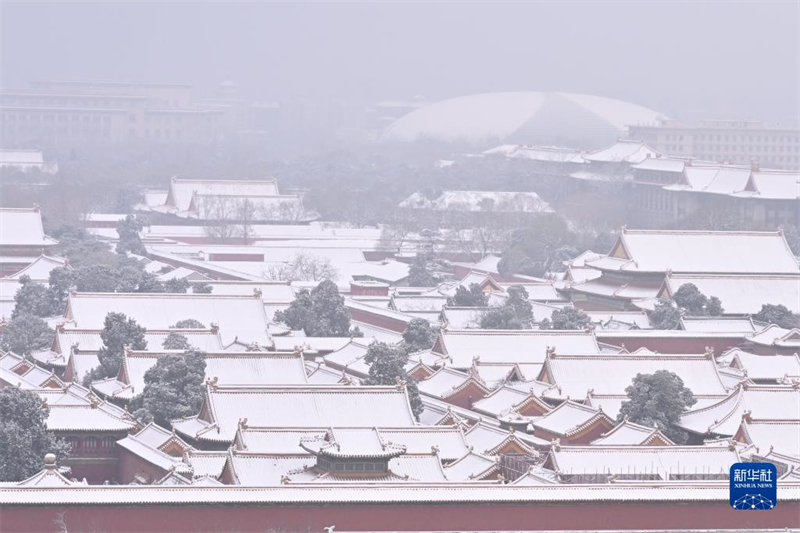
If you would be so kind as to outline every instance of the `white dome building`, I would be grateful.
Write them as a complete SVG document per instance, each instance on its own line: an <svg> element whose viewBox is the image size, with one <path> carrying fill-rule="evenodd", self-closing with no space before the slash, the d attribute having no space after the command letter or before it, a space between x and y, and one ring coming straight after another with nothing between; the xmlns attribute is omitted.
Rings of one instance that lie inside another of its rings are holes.
<svg viewBox="0 0 800 533"><path fill-rule="evenodd" d="M406 142L427 141L464 144L480 147L488 147L503 143L518 144L553 144L581 148L590 148L606 146L625 134L627 126L633 124L653 124L665 118L662 114L647 108L619 100L582 94L554 92L500 92L463 96L427 105L404 116L389 126L382 136L385 142Z"/></svg>

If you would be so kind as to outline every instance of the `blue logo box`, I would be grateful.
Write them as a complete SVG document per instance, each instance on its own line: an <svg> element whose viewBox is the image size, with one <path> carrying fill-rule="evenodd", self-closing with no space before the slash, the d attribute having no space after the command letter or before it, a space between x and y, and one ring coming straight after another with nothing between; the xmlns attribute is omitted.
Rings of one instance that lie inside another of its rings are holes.
<svg viewBox="0 0 800 533"><path fill-rule="evenodd" d="M736 463L730 467L730 506L737 510L772 510L777 504L777 470L774 464L768 463Z"/></svg>

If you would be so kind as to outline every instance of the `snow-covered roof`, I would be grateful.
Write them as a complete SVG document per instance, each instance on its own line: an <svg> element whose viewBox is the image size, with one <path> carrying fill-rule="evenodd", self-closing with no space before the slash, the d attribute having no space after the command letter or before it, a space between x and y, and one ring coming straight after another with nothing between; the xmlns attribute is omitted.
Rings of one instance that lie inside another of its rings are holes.
<svg viewBox="0 0 800 533"><path fill-rule="evenodd" d="M171 329L167 330L151 329L145 332L144 337L147 344L146 350L156 352L163 350L163 344L170 333L177 333L186 337L190 345L202 351L210 352L221 351L224 346L217 331L210 329ZM56 329L56 335L55 344L63 356L68 359L73 347L80 352L98 352L103 345L100 329L81 329L69 327L61 327Z"/></svg>
<svg viewBox="0 0 800 533"><path fill-rule="evenodd" d="M662 116L658 113L634 104L602 97L572 93L518 92L496 92L470 95L446 100L425 106L402 117L392 124L383 135L383 140L391 142L412 142L425 140L490 145L499 142L545 143L560 140L606 142L623 133L628 124L652 123Z"/></svg>
<svg viewBox="0 0 800 533"><path fill-rule="evenodd" d="M370 345L372 343L371 339L358 338L354 338L341 348L325 355L324 358L325 364L337 369L346 370L362 377L367 375L369 371L369 366L363 360L367 353Z"/></svg>
<svg viewBox="0 0 800 533"><path fill-rule="evenodd" d="M535 436L537 429L556 435L569 436L580 431L584 428L599 421L605 422L609 427L613 425L613 421L601 410L583 405L570 400L563 402L557 407L541 417L532 421Z"/></svg>
<svg viewBox="0 0 800 533"><path fill-rule="evenodd" d="M58 471L56 464L56 459L54 454L47 454L45 457L44 469L38 472L32 476L16 483L16 486L23 487L35 487L39 488L46 487L67 487L81 484L80 483L71 481ZM82 483L85 485L85 481Z"/></svg>
<svg viewBox="0 0 800 533"><path fill-rule="evenodd" d="M296 195L288 195L266 196L205 194L195 193L192 198L188 212L176 214L179 216L204 220L213 220L219 217L228 217L234 220L243 216L248 217L256 217L260 221L283 221L300 222L313 220L318 218L318 214L304 208L301 197Z"/></svg>
<svg viewBox="0 0 800 533"><path fill-rule="evenodd" d="M100 399L76 383L72 383L64 389L40 389L34 390L41 398L47 402L49 413L46 423L48 429L57 432L84 431L103 432L127 432L136 427L136 422L126 411L111 403Z"/></svg>
<svg viewBox="0 0 800 533"><path fill-rule="evenodd" d="M282 484L282 478L291 472L303 471L305 469L313 467L316 463L316 458L311 455L278 455L256 454L246 452L230 451L225 468L230 472L236 484L248 486L278 486Z"/></svg>
<svg viewBox="0 0 800 533"><path fill-rule="evenodd" d="M631 422L626 419L596 440L592 441L592 445L623 446L636 446L649 445L652 443L663 445L669 445L673 444L660 430Z"/></svg>
<svg viewBox="0 0 800 533"><path fill-rule="evenodd" d="M405 453L405 447L394 443L384 441L376 428L356 428L349 427L345 428L329 428L322 437L314 436L301 439L300 446L313 455L330 457L335 459L344 458L382 458L386 459L398 456Z"/></svg>
<svg viewBox="0 0 800 533"><path fill-rule="evenodd" d="M485 479L499 472L499 465L498 458L485 456L471 451L462 457L444 467L445 474L448 480L453 481L457 481L478 480Z"/></svg>
<svg viewBox="0 0 800 533"><path fill-rule="evenodd" d="M242 296L250 296L260 292L263 302L292 302L295 298L295 292L288 281L227 281L213 280L205 283L208 283L212 288L211 294L219 295Z"/></svg>
<svg viewBox="0 0 800 533"><path fill-rule="evenodd" d="M165 204L175 207L180 211L187 211L195 194L227 196L275 196L279 194L276 180L259 181L251 180L197 180L172 178Z"/></svg>
<svg viewBox="0 0 800 533"><path fill-rule="evenodd" d="M643 312L627 311L585 311L592 323L598 326L602 329L630 329L626 328L614 327L614 324L625 325L639 329L648 329L651 327L650 320L647 314Z"/></svg>
<svg viewBox="0 0 800 533"><path fill-rule="evenodd" d="M488 393L488 389L473 375L458 371L448 367L442 367L426 379L421 381L417 384L418 388L421 393L436 397L442 399L446 398L469 384L472 384L483 390L484 394Z"/></svg>
<svg viewBox="0 0 800 533"><path fill-rule="evenodd" d="M512 410L519 404L530 398L531 393L507 386L501 386L482 399L475 402L472 407L476 411L497 418L503 414Z"/></svg>
<svg viewBox="0 0 800 533"><path fill-rule="evenodd" d="M679 174L683 172L686 162L685 160L679 158L669 157L659 157L658 155L654 157L646 157L642 162L631 165L631 168L635 170L642 170L662 172L667 172Z"/></svg>
<svg viewBox="0 0 800 533"><path fill-rule="evenodd" d="M534 302L546 302L550 303L559 302L565 302L569 300L558 291L555 283L551 282L522 283L518 282L512 283L506 282L500 282L499 285L505 290L514 286L520 286L524 288L528 294L528 300Z"/></svg>
<svg viewBox="0 0 800 533"><path fill-rule="evenodd" d="M520 443L522 448L532 451L533 447L545 447L550 443L529 434L505 429L487 424L484 420L480 420L465 432L465 437L469 446L480 454L487 455L498 455L502 450L503 446L513 439L516 443Z"/></svg>
<svg viewBox="0 0 800 533"><path fill-rule="evenodd" d="M724 447L678 446L563 446L553 449L545 464L550 466L562 476L615 476L616 480L651 478L657 480L715 479L727 479L731 465L741 461L737 452Z"/></svg>
<svg viewBox="0 0 800 533"><path fill-rule="evenodd" d="M481 320L485 312L489 310L489 307L445 307L442 311L442 321L446 324L448 328L469 329L479 328Z"/></svg>
<svg viewBox="0 0 800 533"><path fill-rule="evenodd" d="M681 317L681 326L685 331L700 332L720 332L743 333L755 333L756 327L750 318L730 317Z"/></svg>
<svg viewBox="0 0 800 533"><path fill-rule="evenodd" d="M797 353L790 355L757 355L736 349L731 361L730 366L740 370L744 371L747 378L754 381L777 381L787 378L800 378L800 358Z"/></svg>
<svg viewBox="0 0 800 533"><path fill-rule="evenodd" d="M261 506L316 504L332 505L363 504L389 505L431 503L473 505L489 502L526 504L559 502L575 506L585 503L608 505L628 503L632 501L649 504L704 503L716 505L727 505L729 494L728 480L673 484L633 482L629 483L619 482L602 485L553 485L519 486L491 482L447 483L401 483L385 484L364 482L332 485L328 484L290 484L279 487L228 486L224 487L121 485L78 486L29 489L24 487L0 486L0 497L6 505L55 505L98 504L128 506L151 505L156 502L169 505L224 506L244 505ZM800 486L795 482L787 482L781 486L781 502L796 502L800 497Z"/></svg>
<svg viewBox="0 0 800 533"><path fill-rule="evenodd" d="M499 273L498 265L501 259L500 256L490 254L485 256L477 262L451 262L455 266L461 266L469 269L473 271L495 273Z"/></svg>
<svg viewBox="0 0 800 533"><path fill-rule="evenodd" d="M391 304L393 308L399 311L406 312L423 311L440 312L447 302L447 297L443 296L429 295L422 296L420 295L404 296L394 295L391 299Z"/></svg>
<svg viewBox="0 0 800 533"><path fill-rule="evenodd" d="M221 385L275 385L308 383L302 353L282 352L207 352L204 357L206 364L205 377ZM143 392L145 385L144 375L147 371L156 365L159 359L167 355L183 356L183 352L162 352L126 351L123 357L119 384L126 387L115 395L112 391L110 395L127 399ZM103 390L106 395L111 391Z"/></svg>
<svg viewBox="0 0 800 533"><path fill-rule="evenodd" d="M171 456L158 448L164 443L158 444L146 439L140 438L139 434L134 435L129 435L124 438L117 441L116 445L141 458L149 463L167 471L173 471L185 474L191 474L191 467L180 459L182 458ZM156 480L149 480L153 482Z"/></svg>
<svg viewBox="0 0 800 533"><path fill-rule="evenodd" d="M753 335L747 338L747 342L763 346L784 348L791 349L800 349L800 329L796 328L790 330L781 328L773 323Z"/></svg>
<svg viewBox="0 0 800 533"><path fill-rule="evenodd" d="M583 164L586 162L583 157L583 153L579 150L568 148L544 146L535 146L515 145L512 144L508 145L503 145L484 151L483 155L501 155L511 159L517 159L529 161L534 161L546 163L564 163Z"/></svg>
<svg viewBox="0 0 800 533"><path fill-rule="evenodd" d="M451 461L461 457L468 452L467 446L462 429L452 426L442 426L426 427L411 427L389 428L382 427L358 428L311 428L307 429L289 428L258 428L254 427L240 428L237 434L235 446L239 449L257 453L297 455L310 453L305 449L300 447L300 440L323 439L327 431L333 431L339 441L343 438L343 432L360 429L375 433L380 441L404 447L407 454L430 454L436 447L436 452L442 460Z"/></svg>
<svg viewBox="0 0 800 533"><path fill-rule="evenodd" d="M539 379L556 385L559 390L559 397L569 397L575 399L583 399L591 392L598 395L626 395L625 391L637 374L651 374L659 370L665 370L676 373L695 395L726 395L727 391L719 377L715 362L712 357L688 355L649 355L621 354L610 356L587 355L575 356L558 354L548 356Z"/></svg>
<svg viewBox="0 0 800 533"><path fill-rule="evenodd" d="M0 381L7 385L16 386L27 389L33 388L52 387L59 387L63 386L63 382L52 371L42 368L23 357L9 351L4 353L0 350Z"/></svg>
<svg viewBox="0 0 800 533"><path fill-rule="evenodd" d="M193 438L224 442L232 442L240 419L247 419L249 424L257 426L297 427L360 426L414 426L415 422L409 404L406 391L397 387L330 386L319 385L298 385L294 386L240 387L207 386L206 399L200 418L195 417L173 421L173 426L179 432Z"/></svg>
<svg viewBox="0 0 800 533"><path fill-rule="evenodd" d="M23 163L28 164L43 163L44 161L42 150L37 149L0 149L0 166L4 166L8 164L12 164Z"/></svg>
<svg viewBox="0 0 800 533"><path fill-rule="evenodd" d="M750 420L744 419L736 437L756 446L757 453L764 454L774 451L794 458L800 461L800 420Z"/></svg>
<svg viewBox="0 0 800 533"><path fill-rule="evenodd" d="M0 278L0 319L10 320L14 309L16 305L15 296L21 285L18 279Z"/></svg>
<svg viewBox="0 0 800 533"><path fill-rule="evenodd" d="M677 273L772 274L800 274L800 267L781 232L651 230L635 230L623 229L617 243L608 257L593 261L587 261L587 265L602 269L620 271L664 273L670 271Z"/></svg>
<svg viewBox="0 0 800 533"><path fill-rule="evenodd" d="M0 246L18 246L47 247L55 245L59 242L45 235L40 211L37 206L33 208L0 208Z"/></svg>
<svg viewBox="0 0 800 533"><path fill-rule="evenodd" d="M442 332L433 349L435 353L442 355L450 367L465 369L470 368L474 359L478 358L483 362L508 363L543 363L548 347L554 347L558 354L600 354L600 348L592 332L578 331L506 330L446 330Z"/></svg>
<svg viewBox="0 0 800 533"><path fill-rule="evenodd" d="M666 283L670 294L674 294L682 285L690 283L695 285L701 293L707 296L716 296L721 300L725 314L740 315L758 313L764 303L783 305L795 313L800 313L800 273L779 275L687 275L673 274L667 276Z"/></svg>
<svg viewBox="0 0 800 533"><path fill-rule="evenodd" d="M570 178L586 181L601 182L606 182L627 181L631 179L631 176L627 174L621 174L605 172L601 170L580 170L569 174Z"/></svg>
<svg viewBox="0 0 800 533"><path fill-rule="evenodd" d="M747 413L752 419L765 420L800 420L800 389L783 386L740 386L728 396L715 404L686 412L681 418L680 426L694 433L703 435L708 434L731 436L735 434L743 417Z"/></svg>
<svg viewBox="0 0 800 533"><path fill-rule="evenodd" d="M18 279L24 275L29 276L33 281L47 282L49 279L50 272L56 268L62 267L67 264L67 260L63 258L54 256L42 255L23 269L8 277L11 279Z"/></svg>
<svg viewBox="0 0 800 533"><path fill-rule="evenodd" d="M592 162L601 162L638 164L649 158L653 158L661 155L642 141L620 139L616 143L609 147L583 155L585 160Z"/></svg>
<svg viewBox="0 0 800 533"><path fill-rule="evenodd" d="M672 484L634 482L630 483L618 482L602 485L551 485L523 486L495 483L406 483L380 484L364 482L337 485L333 491L330 484L290 484L279 487L261 486L201 487L195 486L105 485L40 488L34 490L24 487L0 486L0 497L6 505L68 505L83 504L126 505L151 505L155 503L177 505L295 505L308 503L329 505L346 504L375 504L384 505L432 503L474 505L485 502L530 504L534 503L610 504L632 502L674 504L680 502L692 503L703 502L715 505L727 505L729 497L729 482L684 483ZM781 486L781 502L795 502L800 500L800 485L791 481Z"/></svg>
<svg viewBox="0 0 800 533"><path fill-rule="evenodd" d="M181 279L201 281L211 280L208 277L194 270L184 267L177 267L165 273L158 275L157 279L162 282L174 279Z"/></svg>
<svg viewBox="0 0 800 533"><path fill-rule="evenodd" d="M534 192L469 191L444 191L436 199L429 199L423 194L418 192L413 194L401 203L399 207L414 209L429 209L440 211L498 212L549 213L554 212L552 208Z"/></svg>
<svg viewBox="0 0 800 533"><path fill-rule="evenodd" d="M751 188L755 190L752 192L746 191L736 194L736 196L757 198L759 199L792 200L800 199L800 188L798 184L800 181L800 175L796 172L761 171L751 173Z"/></svg>
<svg viewBox="0 0 800 533"><path fill-rule="evenodd" d="M54 161L47 162L44 159L42 151L38 149L0 149L0 168L14 168L23 171L28 171L33 169L37 169L43 173L54 174L58 171L58 164Z"/></svg>
<svg viewBox="0 0 800 533"><path fill-rule="evenodd" d="M166 329L179 320L193 318L208 326L215 324L219 327L219 333L225 346L237 339L243 342L256 342L263 346L268 346L272 344L268 329L268 323L261 298L238 296L223 296L200 294L118 293L70 293L66 315L75 322L75 326L85 329L102 329L106 315L112 310L124 314L129 318L133 318L139 325L149 329Z"/></svg>
<svg viewBox="0 0 800 533"><path fill-rule="evenodd" d="M676 191L687 191L727 195L745 190L750 177L750 169L745 167L719 166L710 167L688 166L684 170L682 182L663 187L667 190Z"/></svg>

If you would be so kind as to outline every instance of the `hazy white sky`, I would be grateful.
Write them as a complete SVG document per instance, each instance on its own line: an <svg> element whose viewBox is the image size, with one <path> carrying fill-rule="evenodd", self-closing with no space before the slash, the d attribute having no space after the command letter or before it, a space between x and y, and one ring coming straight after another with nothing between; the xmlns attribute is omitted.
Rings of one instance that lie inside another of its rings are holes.
<svg viewBox="0 0 800 533"><path fill-rule="evenodd" d="M298 98L346 98L355 102L407 98L419 93L432 100L477 92L507 90L563 90L625 99L671 115L689 118L740 118L800 122L800 2L701 2L417 3L384 2L372 3L192 3L110 3L36 2L17 3L1 2L0 73L3 87L24 86L31 80L44 78L189 82L208 90L229 76L251 96L283 100Z"/></svg>

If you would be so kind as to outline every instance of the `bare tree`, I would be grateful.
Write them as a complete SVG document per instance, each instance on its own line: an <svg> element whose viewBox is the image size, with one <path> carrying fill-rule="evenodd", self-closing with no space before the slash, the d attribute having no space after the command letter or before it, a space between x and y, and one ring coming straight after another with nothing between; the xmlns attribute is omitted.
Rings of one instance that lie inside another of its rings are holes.
<svg viewBox="0 0 800 533"><path fill-rule="evenodd" d="M248 245L253 235L253 223L256 219L257 213L257 205L249 198L241 198L236 201L236 206L235 218L237 223L238 234L242 239L244 244Z"/></svg>
<svg viewBox="0 0 800 533"><path fill-rule="evenodd" d="M338 272L332 264L329 258L317 256L304 252L297 252L289 262L278 265L270 266L265 273L267 278L273 280L318 281L327 280L336 281L338 278Z"/></svg>
<svg viewBox="0 0 800 533"><path fill-rule="evenodd" d="M236 208L235 201L231 198L219 196L204 197L199 203L198 210L198 215L201 220L205 221L204 232L208 237L212 238L215 242L222 243L228 242L236 236L238 229L234 223L236 216Z"/></svg>
<svg viewBox="0 0 800 533"><path fill-rule="evenodd" d="M283 201L276 205L276 204L262 206L259 210L259 215L265 220L288 223L294 223L302 221L307 217L308 213L299 197L294 200Z"/></svg>

